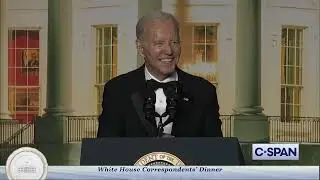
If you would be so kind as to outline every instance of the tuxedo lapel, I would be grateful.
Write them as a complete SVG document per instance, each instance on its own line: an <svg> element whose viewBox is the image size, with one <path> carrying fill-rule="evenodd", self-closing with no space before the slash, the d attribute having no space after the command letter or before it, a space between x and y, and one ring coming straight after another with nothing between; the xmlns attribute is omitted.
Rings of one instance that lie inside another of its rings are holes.
<svg viewBox="0 0 320 180"><path fill-rule="evenodd" d="M142 124L145 128L149 136L155 136L157 134L157 130L155 126L151 122L146 119L143 110L143 106L144 100L140 94L139 92L136 92L131 95L131 99L136 112L137 113Z"/></svg>
<svg viewBox="0 0 320 180"><path fill-rule="evenodd" d="M156 136L157 134L157 129L154 121L154 124L146 119L143 111L144 99L146 87L145 81L144 70L144 66L143 66L136 70L136 77L135 77L137 81L136 80L135 89L134 91L131 95L131 100L135 110L138 116L140 121L145 128L148 134L148 136Z"/></svg>
<svg viewBox="0 0 320 180"><path fill-rule="evenodd" d="M176 118L173 124L172 133L172 135L176 136L180 128L186 128L187 123L186 123L192 116L189 115L193 112L193 97L188 89L186 76L185 75L180 69L177 69L178 75L178 79L180 87L180 96L178 101Z"/></svg>

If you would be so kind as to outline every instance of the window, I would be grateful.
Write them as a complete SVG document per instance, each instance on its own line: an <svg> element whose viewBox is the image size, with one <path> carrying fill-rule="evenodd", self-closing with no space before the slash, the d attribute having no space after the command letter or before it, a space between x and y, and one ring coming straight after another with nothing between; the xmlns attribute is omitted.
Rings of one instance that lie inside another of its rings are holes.
<svg viewBox="0 0 320 180"><path fill-rule="evenodd" d="M40 106L39 102L40 98L39 73L39 30L35 29L25 29L21 30L9 30L8 49L8 68L9 85L8 89L9 95L9 109L12 115L12 118L19 120L24 123L31 123L39 113Z"/></svg>
<svg viewBox="0 0 320 180"><path fill-rule="evenodd" d="M301 101L302 79L303 44L303 34L304 28L298 27L283 27L282 30L281 53L281 117L282 121L289 121L294 120L294 117L300 117Z"/></svg>
<svg viewBox="0 0 320 180"><path fill-rule="evenodd" d="M97 108L99 115L102 111L102 107L101 107L105 82L111 79L116 76L117 72L116 73L117 67L117 58L118 60L117 53L118 44L117 37L117 27L113 25L107 25L105 26L99 26L95 28L96 30L96 86L95 84L97 95Z"/></svg>
<svg viewBox="0 0 320 180"><path fill-rule="evenodd" d="M217 51L217 30L218 28L216 24L194 24L190 27L192 27L192 34L191 44L192 59L187 62L183 62L182 68L186 71L195 75L203 77L212 83L217 84L216 72L217 58L218 58ZM185 51L187 50L182 50ZM185 58L187 57L182 57Z"/></svg>

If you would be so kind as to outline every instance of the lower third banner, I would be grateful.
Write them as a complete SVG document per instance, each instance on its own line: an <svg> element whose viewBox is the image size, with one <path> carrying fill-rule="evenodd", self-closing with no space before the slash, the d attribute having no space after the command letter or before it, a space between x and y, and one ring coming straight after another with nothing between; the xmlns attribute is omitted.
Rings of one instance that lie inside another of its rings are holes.
<svg viewBox="0 0 320 180"><path fill-rule="evenodd" d="M15 170L9 169L4 166L0 166L0 179L60 179L110 179L114 180L121 179L291 179L289 180L298 179L319 180L319 166L223 166L219 167L215 166L51 166L40 168L41 169L30 166L16 168Z"/></svg>

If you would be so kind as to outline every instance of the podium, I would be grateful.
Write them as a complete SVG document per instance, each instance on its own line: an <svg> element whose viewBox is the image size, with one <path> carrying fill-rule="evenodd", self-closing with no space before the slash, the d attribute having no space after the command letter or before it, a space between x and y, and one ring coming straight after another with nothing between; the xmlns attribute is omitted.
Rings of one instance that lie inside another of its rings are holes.
<svg viewBox="0 0 320 180"><path fill-rule="evenodd" d="M244 158L237 138L213 138L209 137L193 138L153 138L147 137L145 138L99 138L83 139L82 143L81 152L80 165L85 166L109 165L112 166L126 166L141 165L146 166L153 165L157 166L168 165L207 166L218 165L223 166L244 165Z"/></svg>

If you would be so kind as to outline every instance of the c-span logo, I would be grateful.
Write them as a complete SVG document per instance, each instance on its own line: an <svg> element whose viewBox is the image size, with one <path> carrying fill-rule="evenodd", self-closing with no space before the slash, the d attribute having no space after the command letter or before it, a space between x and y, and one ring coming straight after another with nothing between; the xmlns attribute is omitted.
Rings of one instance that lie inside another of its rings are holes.
<svg viewBox="0 0 320 180"><path fill-rule="evenodd" d="M172 154L165 152L152 152L141 157L134 165L137 166L184 166L185 164L179 158Z"/></svg>
<svg viewBox="0 0 320 180"><path fill-rule="evenodd" d="M9 180L18 179L26 179L41 180L46 178L47 174L48 166L47 161L44 155L38 150L34 148L28 147L23 147L14 151L8 158L6 164L6 173Z"/></svg>
<svg viewBox="0 0 320 180"><path fill-rule="evenodd" d="M252 160L299 160L299 144L253 144L252 147Z"/></svg>

